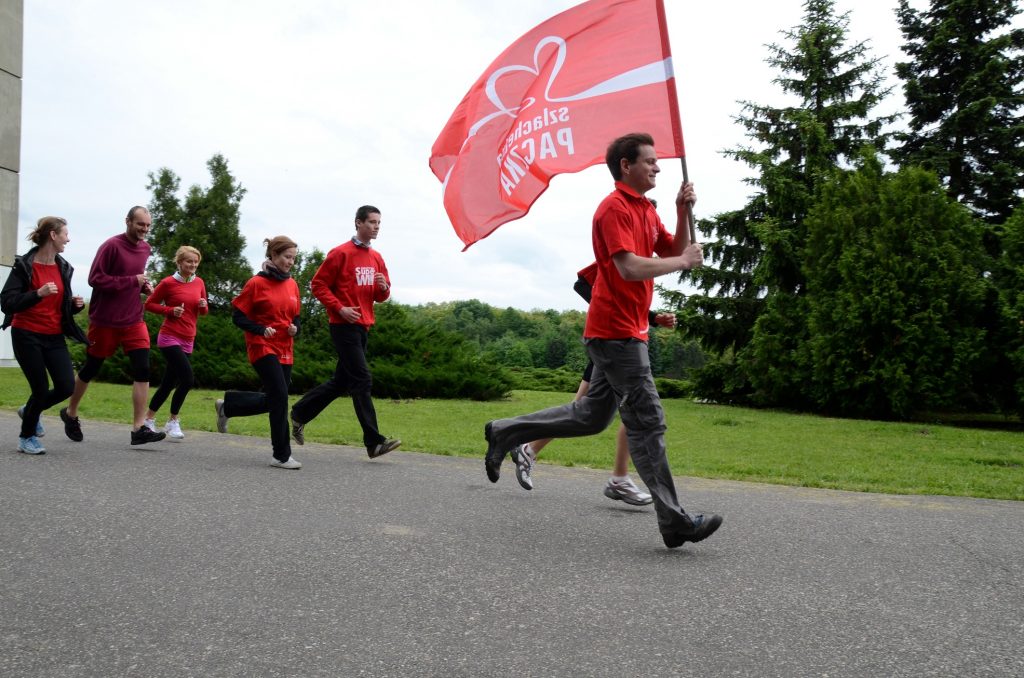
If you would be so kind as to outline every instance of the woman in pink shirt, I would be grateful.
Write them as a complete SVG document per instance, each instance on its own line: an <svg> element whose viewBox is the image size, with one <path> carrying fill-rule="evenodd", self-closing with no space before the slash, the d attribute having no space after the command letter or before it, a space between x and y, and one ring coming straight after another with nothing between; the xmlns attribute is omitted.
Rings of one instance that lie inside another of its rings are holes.
<svg viewBox="0 0 1024 678"><path fill-rule="evenodd" d="M181 408L194 380L190 359L197 330L197 317L208 313L207 294L203 280L195 275L201 259L201 253L196 248L185 245L176 250L175 261L179 270L160 282L146 301L145 306L147 311L163 315L164 320L157 337L157 346L165 358L166 366L163 379L150 402L144 425L156 432L155 416L173 389L169 417L164 428L168 438L175 440L184 439L179 417Z"/></svg>

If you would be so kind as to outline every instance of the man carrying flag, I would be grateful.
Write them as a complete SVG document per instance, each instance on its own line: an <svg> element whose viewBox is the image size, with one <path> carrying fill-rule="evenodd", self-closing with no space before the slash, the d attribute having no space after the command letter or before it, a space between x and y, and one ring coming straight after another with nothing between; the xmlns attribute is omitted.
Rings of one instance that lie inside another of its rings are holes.
<svg viewBox="0 0 1024 678"><path fill-rule="evenodd" d="M721 515L687 514L678 502L664 443L665 417L652 375L648 353L648 313L653 296L653 277L701 266L703 257L700 245L690 242L688 209L697 199L692 185L683 183L676 197L677 222L675 237L666 230L645 193L654 187L660 170L652 136L641 133L619 137L607 148L605 159L615 181L615 190L601 202L594 216L592 238L598 270L584 332L588 355L595 365L589 392L579 401L513 418L490 421L485 425L486 451L485 468L489 480L497 483L503 458L518 445L537 439L575 437L599 433L611 423L617 407L627 432L632 463L652 494L662 539L669 549L708 538L722 523Z"/></svg>

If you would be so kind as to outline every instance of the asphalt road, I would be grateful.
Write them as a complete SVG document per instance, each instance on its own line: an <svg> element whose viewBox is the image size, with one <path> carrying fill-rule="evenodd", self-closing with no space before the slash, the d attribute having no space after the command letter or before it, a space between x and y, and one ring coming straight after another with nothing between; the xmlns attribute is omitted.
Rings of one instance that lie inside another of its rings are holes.
<svg viewBox="0 0 1024 678"><path fill-rule="evenodd" d="M17 417L7 410L0 419L0 676L1024 676L1024 503L950 498L877 495L678 478L679 493L687 510L720 512L726 523L710 540L671 551L662 546L651 508L636 509L602 497L603 472L539 466L533 493L519 489L509 461L497 486L485 480L482 457L468 460L398 451L371 462L361 449L311 444L295 449L302 471L271 469L268 440L190 431L186 441L129 448L128 427L85 421L85 443L67 441L56 417L45 417L47 456L17 454Z"/></svg>

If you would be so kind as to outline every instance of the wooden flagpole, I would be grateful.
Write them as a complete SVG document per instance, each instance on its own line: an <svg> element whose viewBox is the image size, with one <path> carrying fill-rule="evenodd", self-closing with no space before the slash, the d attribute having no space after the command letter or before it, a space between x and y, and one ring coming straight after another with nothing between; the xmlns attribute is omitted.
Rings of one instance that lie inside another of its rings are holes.
<svg viewBox="0 0 1024 678"><path fill-rule="evenodd" d="M695 244L696 242L695 222L693 212L693 207L692 203L687 203L687 211L689 227L690 244ZM681 159L683 182L688 183L689 181L687 165L685 155Z"/></svg>

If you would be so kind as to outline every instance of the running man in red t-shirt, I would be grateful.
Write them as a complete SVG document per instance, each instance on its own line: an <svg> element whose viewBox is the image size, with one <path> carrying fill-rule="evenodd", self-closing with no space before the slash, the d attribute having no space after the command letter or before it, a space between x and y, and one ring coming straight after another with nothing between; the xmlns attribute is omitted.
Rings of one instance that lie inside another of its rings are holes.
<svg viewBox="0 0 1024 678"><path fill-rule="evenodd" d="M628 475L629 452L627 435L625 426L620 424L616 437L616 450L612 473L604 488L603 493L608 498L636 506L644 506L653 503L653 497L639 488ZM516 465L516 475L520 485L527 490L533 490L532 472L538 455L553 439L547 438L521 444L511 451L512 458ZM597 263L595 262L578 272L578 277L573 289L589 304L591 300L593 286L597 273ZM674 313L649 311L648 316L649 323L668 328L675 328L676 317ZM584 397L589 389L595 363L588 361L579 384L574 400L578 400Z"/></svg>
<svg viewBox="0 0 1024 678"><path fill-rule="evenodd" d="M697 200L692 185L683 184L676 197L677 223L675 236L668 233L645 193L654 187L659 168L652 137L641 133L622 136L609 145L605 160L615 180L615 190L600 203L593 220L593 247L598 269L584 333L588 354L595 366L588 395L569 404L517 417L490 421L484 426L488 447L485 458L487 478L496 483L504 457L517 446L535 439L575 437L599 433L611 423L617 407L627 433L633 465L653 496L660 531L666 547L673 548L707 538L719 528L723 518L714 514L687 514L678 502L664 443L665 418L651 372L648 351L648 314L653 296L653 277L701 266L704 258L699 244L688 242L688 206Z"/></svg>
<svg viewBox="0 0 1024 678"><path fill-rule="evenodd" d="M304 443L304 427L338 397L350 394L369 458L376 458L397 448L402 441L384 436L379 432L375 408L371 397L372 377L366 358L366 351L369 329L375 322L374 305L390 299L390 279L383 258L370 244L379 235L381 213L375 206L363 205L356 212L354 237L331 250L311 281L311 290L327 311L331 337L338 355L335 373L329 380L307 392L291 409L293 439L300 445Z"/></svg>

